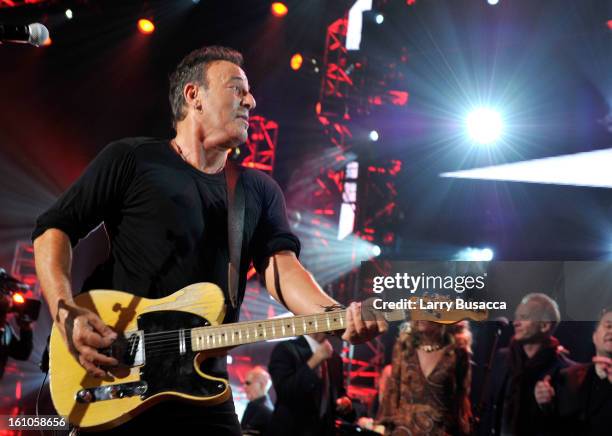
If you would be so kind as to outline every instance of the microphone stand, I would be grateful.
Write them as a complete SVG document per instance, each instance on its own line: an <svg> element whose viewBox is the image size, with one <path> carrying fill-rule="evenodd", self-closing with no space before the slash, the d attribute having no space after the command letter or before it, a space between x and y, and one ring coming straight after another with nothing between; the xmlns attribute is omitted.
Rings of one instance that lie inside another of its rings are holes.
<svg viewBox="0 0 612 436"><path fill-rule="evenodd" d="M484 376L478 403L474 410L474 418L475 430L474 434L479 434L481 422L481 414L483 410L485 402L485 396L488 390L488 386L490 382L491 371L500 336L501 336L504 324L500 322L495 322L495 331L491 348L489 353L489 357L484 369Z"/></svg>

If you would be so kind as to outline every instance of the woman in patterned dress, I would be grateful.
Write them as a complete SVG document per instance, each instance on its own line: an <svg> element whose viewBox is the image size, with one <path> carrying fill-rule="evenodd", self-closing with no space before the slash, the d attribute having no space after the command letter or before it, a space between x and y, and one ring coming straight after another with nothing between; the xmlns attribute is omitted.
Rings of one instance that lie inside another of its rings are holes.
<svg viewBox="0 0 612 436"><path fill-rule="evenodd" d="M469 400L469 388L471 380L470 357L471 334L467 322L463 322L452 325L445 325L427 321L416 321L402 328L393 350L391 378L388 382L377 421L385 427L385 435L400 436L425 436L470 435L471 406Z"/></svg>

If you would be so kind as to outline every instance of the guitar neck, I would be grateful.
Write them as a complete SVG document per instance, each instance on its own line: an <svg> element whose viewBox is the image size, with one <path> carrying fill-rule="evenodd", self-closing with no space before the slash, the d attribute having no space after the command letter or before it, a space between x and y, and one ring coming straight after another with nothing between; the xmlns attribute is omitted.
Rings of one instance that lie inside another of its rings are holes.
<svg viewBox="0 0 612 436"><path fill-rule="evenodd" d="M245 344L290 337L345 329L346 309L316 314L266 320L235 323L209 327L191 328L191 345L194 352L237 346Z"/></svg>

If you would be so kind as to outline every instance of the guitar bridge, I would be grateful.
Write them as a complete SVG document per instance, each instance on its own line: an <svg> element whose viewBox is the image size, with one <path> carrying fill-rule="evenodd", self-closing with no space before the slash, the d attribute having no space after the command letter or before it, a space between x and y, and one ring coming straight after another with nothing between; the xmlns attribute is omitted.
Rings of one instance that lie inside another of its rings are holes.
<svg viewBox="0 0 612 436"><path fill-rule="evenodd" d="M82 389L77 392L75 400L79 403L86 404L94 402L125 398L137 396L143 397L147 391L147 383L143 381L134 382L118 384Z"/></svg>

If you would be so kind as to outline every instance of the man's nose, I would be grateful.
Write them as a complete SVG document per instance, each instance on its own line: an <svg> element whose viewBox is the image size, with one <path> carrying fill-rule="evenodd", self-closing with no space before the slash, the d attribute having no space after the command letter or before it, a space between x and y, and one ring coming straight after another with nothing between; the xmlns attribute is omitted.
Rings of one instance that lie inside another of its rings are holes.
<svg viewBox="0 0 612 436"><path fill-rule="evenodd" d="M249 92L242 101L242 105L246 107L250 110L254 110L256 106L256 102L253 95Z"/></svg>

